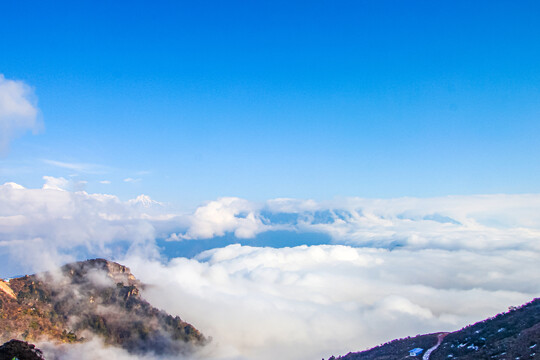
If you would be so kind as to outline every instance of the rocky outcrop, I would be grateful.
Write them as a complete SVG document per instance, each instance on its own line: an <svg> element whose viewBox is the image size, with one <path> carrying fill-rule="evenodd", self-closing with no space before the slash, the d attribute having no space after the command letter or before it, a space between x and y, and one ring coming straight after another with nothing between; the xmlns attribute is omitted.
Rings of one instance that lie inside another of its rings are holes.
<svg viewBox="0 0 540 360"><path fill-rule="evenodd" d="M141 284L131 272L129 268L118 263L99 258L68 264L61 268L64 275L68 275L71 279L73 283L84 283L88 281L88 275L97 271L104 273L107 277L111 279L114 284L120 283L126 286L141 286Z"/></svg>
<svg viewBox="0 0 540 360"><path fill-rule="evenodd" d="M16 299L16 297L13 291L7 282L0 280L0 292L2 292L6 294L8 296L14 299Z"/></svg>

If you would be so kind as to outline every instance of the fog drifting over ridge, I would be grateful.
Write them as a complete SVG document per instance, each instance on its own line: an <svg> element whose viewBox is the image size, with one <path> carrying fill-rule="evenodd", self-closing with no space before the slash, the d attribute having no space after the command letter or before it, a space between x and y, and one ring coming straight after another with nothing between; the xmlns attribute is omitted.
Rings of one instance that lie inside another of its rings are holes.
<svg viewBox="0 0 540 360"><path fill-rule="evenodd" d="M339 245L305 246L277 249L231 245L203 253L196 259L175 258L166 265L133 257L125 260L144 282L154 284L144 292L144 296L155 305L173 313L184 312L202 331L214 336L215 351L211 358L258 359L314 359L361 350L398 337L438 331L452 331L506 309L509 305L527 302L540 291L537 258L530 253L519 251L508 253L498 251L489 255L476 254L468 251L422 250L418 251L357 248Z"/></svg>
<svg viewBox="0 0 540 360"><path fill-rule="evenodd" d="M114 195L69 191L70 181L46 176L43 188L29 190L13 182L0 185L0 252L3 276L14 267L23 272L39 271L69 261L100 256L114 259L131 267L134 275L149 285L142 295L153 304L191 323L215 341L197 357L203 359L317 359L359 350L399 337L437 331L452 330L540 296L540 266L537 261L540 250L540 195L487 195L432 198L369 199L349 198L323 202L293 199L275 199L260 203L238 198L221 198L204 204L192 213L172 213L162 204L144 196L124 202ZM329 235L329 244L280 248L231 245L205 251L193 258L165 258L156 244L156 238L187 242L233 233L239 239L250 239L261 233L278 230L294 233L315 232ZM117 356L121 350L98 347L100 356L110 350Z"/></svg>

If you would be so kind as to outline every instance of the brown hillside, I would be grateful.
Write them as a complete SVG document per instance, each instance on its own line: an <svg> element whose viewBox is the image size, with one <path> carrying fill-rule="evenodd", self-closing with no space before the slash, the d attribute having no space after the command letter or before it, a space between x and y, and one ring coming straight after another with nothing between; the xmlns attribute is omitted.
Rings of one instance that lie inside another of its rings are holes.
<svg viewBox="0 0 540 360"><path fill-rule="evenodd" d="M45 273L12 279L6 284L13 292L15 298L6 290L0 292L0 341L4 342L13 338L36 342L46 340L56 342L79 342L94 336L100 336L105 343L122 347L131 352L140 353L151 352L159 354L177 354L191 351L193 347L205 344L206 338L190 324L153 307L140 296L139 291L141 285L128 268L116 263L101 259L96 259L66 265L56 273Z"/></svg>

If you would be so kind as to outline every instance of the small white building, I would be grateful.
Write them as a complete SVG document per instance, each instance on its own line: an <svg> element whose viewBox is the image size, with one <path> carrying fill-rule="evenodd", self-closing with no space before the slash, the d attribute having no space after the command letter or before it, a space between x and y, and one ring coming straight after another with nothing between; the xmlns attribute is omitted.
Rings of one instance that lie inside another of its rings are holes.
<svg viewBox="0 0 540 360"><path fill-rule="evenodd" d="M416 356L420 355L423 351L423 349L421 348L416 348L409 350L409 356Z"/></svg>

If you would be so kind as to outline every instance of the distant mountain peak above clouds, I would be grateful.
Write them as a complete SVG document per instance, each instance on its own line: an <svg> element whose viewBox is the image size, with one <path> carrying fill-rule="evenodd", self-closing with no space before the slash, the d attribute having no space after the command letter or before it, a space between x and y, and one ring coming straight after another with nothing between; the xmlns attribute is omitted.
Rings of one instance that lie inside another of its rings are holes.
<svg viewBox="0 0 540 360"><path fill-rule="evenodd" d="M150 207L154 205L162 205L162 203L152 199L151 197L147 195L141 194L142 195L138 195L136 198L129 200L128 199L128 203L134 205L139 205L143 207Z"/></svg>

